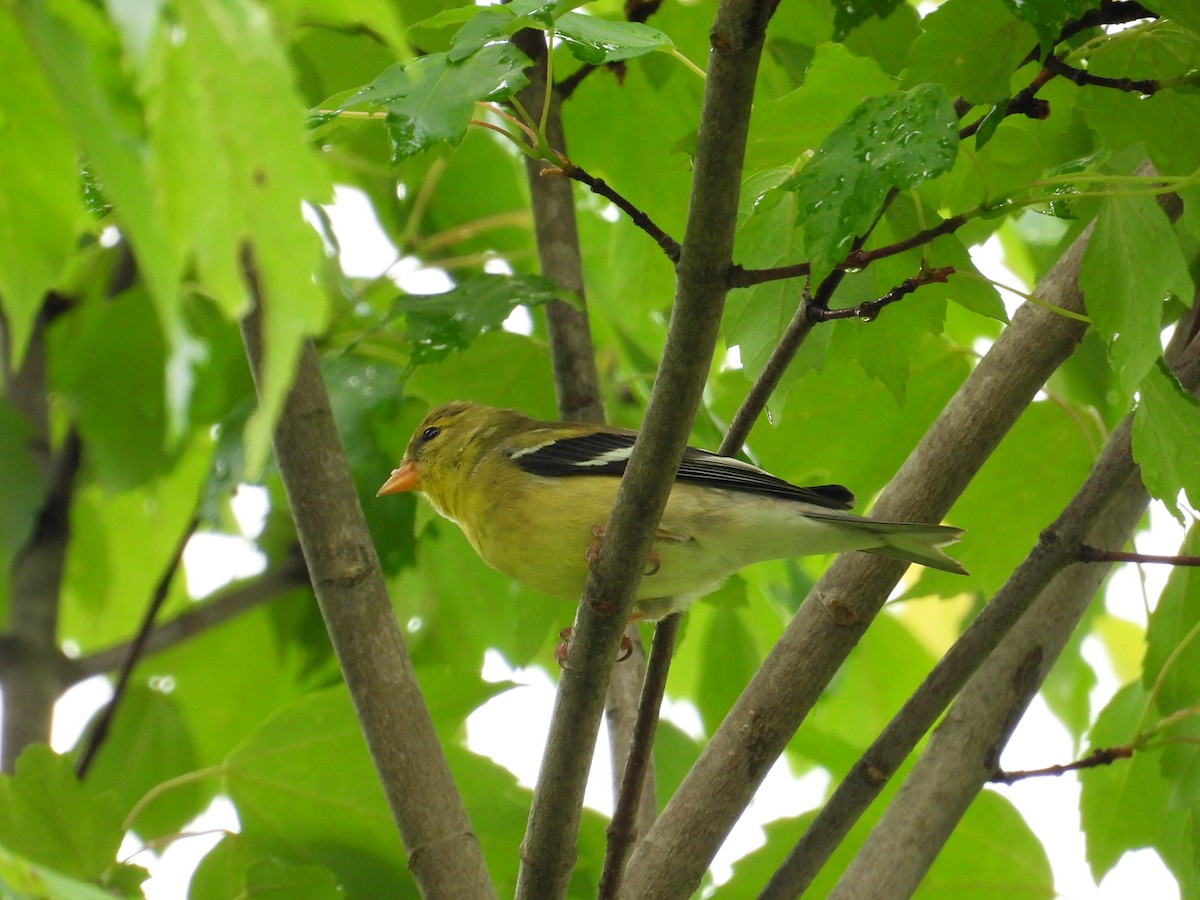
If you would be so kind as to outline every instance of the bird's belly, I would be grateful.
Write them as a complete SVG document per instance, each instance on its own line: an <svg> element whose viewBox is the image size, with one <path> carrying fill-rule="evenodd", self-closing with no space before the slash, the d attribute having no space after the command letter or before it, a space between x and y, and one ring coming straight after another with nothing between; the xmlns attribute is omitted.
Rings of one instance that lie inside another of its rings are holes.
<svg viewBox="0 0 1200 900"><path fill-rule="evenodd" d="M585 555L597 539L592 529L606 524L619 482L616 478L576 476L568 504L562 504L555 480L535 481L528 486L526 496L492 507L486 514L470 517L480 525L462 528L482 559L495 569L543 593L569 600L578 600L590 569ZM710 591L737 568L720 554L707 550L679 529L673 530L670 503L651 557L645 562L646 575L639 584L638 600L684 595L694 598ZM553 510L554 527L531 533L521 511L533 508Z"/></svg>

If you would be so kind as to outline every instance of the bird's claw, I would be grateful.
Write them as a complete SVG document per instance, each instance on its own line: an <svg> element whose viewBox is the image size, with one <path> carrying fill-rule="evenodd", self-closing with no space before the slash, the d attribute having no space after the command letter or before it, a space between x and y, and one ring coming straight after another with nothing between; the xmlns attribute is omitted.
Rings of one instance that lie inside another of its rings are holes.
<svg viewBox="0 0 1200 900"><path fill-rule="evenodd" d="M568 627L563 629L559 633L560 641L556 646L553 654L556 661L562 669L569 669L568 661L569 647L569 642L574 628Z"/></svg>
<svg viewBox="0 0 1200 900"><path fill-rule="evenodd" d="M561 669L571 669L568 663L569 643L574 628L566 627L559 632L560 642L555 646L554 657ZM628 635L622 634L619 644L619 651L616 662L622 662L628 659L633 654L634 644Z"/></svg>
<svg viewBox="0 0 1200 900"><path fill-rule="evenodd" d="M632 641L628 635L622 634L619 644L619 651L616 662L619 663L629 659L633 652L634 646Z"/></svg>
<svg viewBox="0 0 1200 900"><path fill-rule="evenodd" d="M584 557L590 568L594 570L601 556L602 542L605 532L605 525L593 525L591 529L591 533L595 539L585 550ZM648 566L642 575L649 576L656 574L661 569L661 560L657 552L652 548L647 555Z"/></svg>

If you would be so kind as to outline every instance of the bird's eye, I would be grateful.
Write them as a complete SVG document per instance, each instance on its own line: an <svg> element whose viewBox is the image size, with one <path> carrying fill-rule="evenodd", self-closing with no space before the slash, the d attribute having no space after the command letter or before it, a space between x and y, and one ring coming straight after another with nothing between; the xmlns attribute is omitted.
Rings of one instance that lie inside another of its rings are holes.
<svg viewBox="0 0 1200 900"><path fill-rule="evenodd" d="M421 441L425 443L430 441L439 435L441 431L441 427L431 426L424 430L421 435Z"/></svg>

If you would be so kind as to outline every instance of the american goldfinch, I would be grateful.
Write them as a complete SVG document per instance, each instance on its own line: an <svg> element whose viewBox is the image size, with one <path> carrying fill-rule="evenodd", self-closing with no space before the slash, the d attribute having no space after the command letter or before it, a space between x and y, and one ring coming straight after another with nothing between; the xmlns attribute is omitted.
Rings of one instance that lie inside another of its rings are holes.
<svg viewBox="0 0 1200 900"><path fill-rule="evenodd" d="M439 514L457 523L481 558L494 569L547 594L576 601L581 593L597 538L608 518L635 439L634 431L592 424L537 421L517 411L453 401L432 410L414 432L402 462L378 491L378 495L416 490L422 492ZM692 601L716 589L730 575L753 562L858 549L963 575L963 567L938 549L959 539L963 531L950 526L881 521L846 513L855 498L841 485L798 487L745 462L690 447L685 452L656 535L653 558L640 584L634 618L656 619L687 607Z"/></svg>

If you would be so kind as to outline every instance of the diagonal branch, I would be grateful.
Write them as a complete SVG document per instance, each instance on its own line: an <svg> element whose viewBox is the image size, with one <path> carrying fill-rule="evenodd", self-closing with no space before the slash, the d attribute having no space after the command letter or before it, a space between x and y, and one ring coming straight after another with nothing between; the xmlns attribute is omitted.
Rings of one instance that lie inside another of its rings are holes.
<svg viewBox="0 0 1200 900"><path fill-rule="evenodd" d="M75 760L76 777L82 780L86 775L97 753L108 735L111 724L128 688L134 668L144 653L158 613L167 598L170 587L179 569L186 545L194 533L199 521L198 517L193 516L176 545L175 549L155 587L136 635L128 644L114 687L112 697L97 717L94 725L89 731L86 743Z"/></svg>
<svg viewBox="0 0 1200 900"><path fill-rule="evenodd" d="M633 858L626 888L630 896L680 896L678 885L694 891L714 854L778 755L888 596L905 566L855 553L839 557L815 587L701 755ZM960 388L884 492L873 511L878 517L918 521L939 521L1054 370L1071 353L1083 333L1084 325L1027 303ZM1049 304L1078 311L1083 305L1076 281L1087 237L1085 232L1042 281L1037 295Z"/></svg>
<svg viewBox="0 0 1200 900"><path fill-rule="evenodd" d="M530 189L540 270L562 288L575 292L581 305L577 307L558 300L547 306L547 325L559 417L566 420L604 422L604 414L586 304L583 270L573 193L569 181L544 177L537 161L527 157L526 168ZM620 786L632 743L639 693L646 666L636 625L628 625L625 632L636 652L615 671L607 693L606 709L616 808L623 807ZM526 109L546 92L546 43L542 32L529 30L514 38L536 64L527 72L530 82L519 97ZM646 834L657 813L653 773L642 770L635 794L626 794L623 813L634 833ZM566 146L561 114L561 89L555 88L545 126L547 142L565 155Z"/></svg>
<svg viewBox="0 0 1200 900"><path fill-rule="evenodd" d="M712 50L701 115L689 215L677 272L677 290L664 355L646 415L605 532L605 552L587 582L579 609L568 664L560 681L548 747L570 749L569 753L547 753L535 791L517 890L518 898L555 898L564 895L573 861L584 783L620 633L633 606L636 587L660 517L698 406L716 340L726 291L724 275L730 265L742 165L755 79L767 22L775 9L772 0L723 0L710 35Z"/></svg>
<svg viewBox="0 0 1200 900"><path fill-rule="evenodd" d="M147 656L163 651L234 618L249 610L274 599L284 592L309 584L307 571L297 547L295 554L289 554L282 564L223 589L210 598L198 603L174 618L155 626L144 643L143 655ZM130 642L124 642L69 661L67 669L70 684L116 669L129 654Z"/></svg>
<svg viewBox="0 0 1200 900"><path fill-rule="evenodd" d="M409 866L423 897L494 898L481 852L443 754L403 641L343 452L313 343L306 339L301 348L295 380L287 395L274 435L275 454L317 598L373 762L409 858ZM255 305L241 326L255 385L261 389L263 295L248 252L245 276ZM272 298L280 308L285 298Z"/></svg>
<svg viewBox="0 0 1200 900"><path fill-rule="evenodd" d="M1109 565L1072 565L1084 540L1107 544L1125 544L1144 511L1147 498L1132 451L1132 419L1129 415L1112 434L1084 484L1056 522L1041 535L1034 550L955 645L980 638L979 667L832 894L842 898L869 896L879 887L880 866L887 867L887 891L914 890L975 795L998 769L998 756L1021 715L1056 660L1108 572ZM1166 355L1182 385L1193 393L1200 389L1200 341L1181 323ZM989 643L998 648L984 662ZM896 842L899 834L905 835L903 849ZM928 718L927 728L941 709Z"/></svg>

